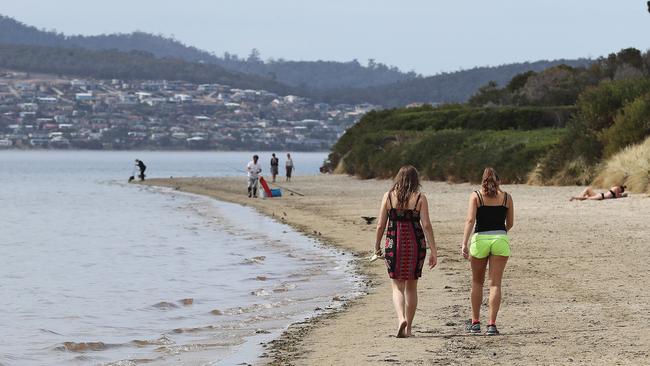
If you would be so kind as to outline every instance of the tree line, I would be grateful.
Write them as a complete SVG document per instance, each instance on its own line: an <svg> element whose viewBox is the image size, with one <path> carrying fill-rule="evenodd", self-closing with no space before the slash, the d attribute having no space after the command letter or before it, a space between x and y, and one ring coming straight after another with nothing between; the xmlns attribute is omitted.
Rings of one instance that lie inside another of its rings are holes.
<svg viewBox="0 0 650 366"><path fill-rule="evenodd" d="M365 65L356 60L346 62L320 61L289 61L282 59L264 61L259 51L255 49L245 58L227 52L220 56L184 44L174 38L140 32L91 36L70 36L52 31L39 30L8 17L0 16L0 43L71 49L82 49L100 51L121 51L127 53L140 52L159 59L173 59L194 64L214 65L213 71L207 72L210 67L204 66L201 70L170 77L175 80L189 75L193 80L212 81L213 76L201 79L200 75L230 72L230 85L248 85L252 88L259 89L274 87L271 91L285 90L290 93L334 104L342 103L349 104L370 103L387 107L403 106L412 103L429 103L464 102L481 86L493 79L500 86L515 75L529 70L540 71L554 65L563 64L571 66L588 65L592 60L563 60L508 64L494 67L482 67L425 77L414 72L403 72L395 67L386 65L371 59ZM92 75L86 64L82 69L55 67L75 75ZM158 79L170 78L166 72L157 73L149 72L140 76L130 73L135 78L144 79L146 74ZM26 71L35 66L36 60L28 60L24 69L21 64L13 63L17 69ZM94 55L77 53L77 58L84 56L94 59ZM116 55L112 54L112 61L120 61ZM185 69L199 67L183 65ZM47 56L42 48L38 53ZM45 68L40 68L41 72L50 72ZM259 84L250 83L254 80L259 80ZM55 56L60 51L52 51Z"/></svg>
<svg viewBox="0 0 650 366"><path fill-rule="evenodd" d="M530 182L545 184L589 184L594 178L602 162L622 149L641 142L650 134L650 53L628 48L599 59L585 67L558 65L539 72L526 71L512 78L501 88L497 82L489 82L478 90L466 103L394 109L367 113L358 124L349 129L333 147L327 163L329 169L369 178L392 176L403 163L415 164L428 179L477 182L480 178L480 166L495 165L504 181L517 183Z"/></svg>

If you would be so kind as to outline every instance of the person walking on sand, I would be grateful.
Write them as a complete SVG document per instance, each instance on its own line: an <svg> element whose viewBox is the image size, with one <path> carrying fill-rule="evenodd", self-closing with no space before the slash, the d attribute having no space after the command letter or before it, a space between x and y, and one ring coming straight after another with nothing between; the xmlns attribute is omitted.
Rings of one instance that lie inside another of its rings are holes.
<svg viewBox="0 0 650 366"><path fill-rule="evenodd" d="M418 171L413 166L407 165L400 169L394 179L393 187L383 196L376 231L375 254L381 255L380 243L386 230L385 252L384 256L392 286L392 295L394 307L397 314L398 325L397 338L412 337L412 326L418 301L417 290L418 279L421 277L428 244L431 251L428 261L429 269L435 267L437 263L437 251L432 227L429 215L428 201L425 195L420 192L420 185Z"/></svg>
<svg viewBox="0 0 650 366"><path fill-rule="evenodd" d="M489 303L487 327L487 335L499 335L496 325L496 321L501 301L501 284L504 270L510 254L509 238L507 233L514 225L514 203L512 198L508 193L501 190L499 177L493 168L487 167L483 173L481 189L471 193L469 197L469 203L461 248L462 257L470 260L472 272L471 301L472 319L468 322L466 330L470 333L477 334L481 333L480 322L480 308L482 303L483 291L486 269L489 263ZM468 242L471 236L471 243L468 249Z"/></svg>
<svg viewBox="0 0 650 366"><path fill-rule="evenodd" d="M141 182L145 180L145 174L146 166L143 162L142 160L136 159L135 160L135 164L138 168L140 172L138 176Z"/></svg>
<svg viewBox="0 0 650 366"><path fill-rule="evenodd" d="M253 160L248 163L246 167L247 174L248 178L248 198L252 197L256 198L257 194L259 178L259 174L263 171L260 163L258 163L259 158L258 155L254 155Z"/></svg>
<svg viewBox="0 0 650 366"><path fill-rule="evenodd" d="M276 156L275 153L272 153L272 157L270 161L271 172L272 176L272 182L274 183L276 182L276 178L278 174L279 170L279 160Z"/></svg>
<svg viewBox="0 0 650 366"><path fill-rule="evenodd" d="M627 187L624 185L610 187L612 188L607 192L601 193L596 193L590 186L584 189L579 196L570 197L570 201L577 200L583 201L584 200L596 200L613 199L626 197L629 195L624 191Z"/></svg>
<svg viewBox="0 0 650 366"><path fill-rule="evenodd" d="M287 159L285 164L286 174L286 181L288 182L291 180L292 172L294 169L294 164L292 159L290 153L287 153Z"/></svg>

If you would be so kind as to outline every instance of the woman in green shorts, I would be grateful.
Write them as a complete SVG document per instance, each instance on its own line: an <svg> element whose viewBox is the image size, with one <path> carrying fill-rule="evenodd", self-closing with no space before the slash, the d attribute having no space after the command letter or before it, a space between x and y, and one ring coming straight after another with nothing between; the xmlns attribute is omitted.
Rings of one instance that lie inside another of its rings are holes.
<svg viewBox="0 0 650 366"><path fill-rule="evenodd" d="M469 198L469 204L462 245L462 256L470 259L472 271L472 285L471 296L472 318L467 327L467 331L471 333L480 333L480 313L486 269L489 262L489 307L486 335L497 335L496 319L501 300L501 283L504 270L510 254L509 238L506 233L513 227L514 219L514 205L512 197L507 193L499 189L500 181L496 172L493 168L485 168L483 175L481 189L472 193Z"/></svg>

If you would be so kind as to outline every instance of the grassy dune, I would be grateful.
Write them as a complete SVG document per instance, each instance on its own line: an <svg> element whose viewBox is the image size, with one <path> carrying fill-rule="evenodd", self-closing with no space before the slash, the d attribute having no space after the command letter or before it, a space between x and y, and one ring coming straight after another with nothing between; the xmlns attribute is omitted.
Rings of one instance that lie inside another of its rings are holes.
<svg viewBox="0 0 650 366"><path fill-rule="evenodd" d="M650 137L640 144L630 146L618 152L606 161L594 181L595 186L606 188L616 185L623 184L627 185L629 191L639 193L645 192L650 193Z"/></svg>

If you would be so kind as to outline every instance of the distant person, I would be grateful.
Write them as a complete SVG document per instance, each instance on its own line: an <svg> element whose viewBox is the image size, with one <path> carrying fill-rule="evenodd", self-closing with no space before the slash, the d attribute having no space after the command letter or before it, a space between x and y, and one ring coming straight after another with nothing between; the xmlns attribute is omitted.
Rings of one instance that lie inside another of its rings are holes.
<svg viewBox="0 0 650 366"><path fill-rule="evenodd" d="M596 200L613 199L626 197L629 195L624 191L627 187L624 185L610 187L612 188L607 192L601 193L597 193L590 187L585 188L579 196L570 197L570 201L577 200L583 201L584 200Z"/></svg>
<svg viewBox="0 0 650 366"><path fill-rule="evenodd" d="M252 197L256 198L257 196L258 185L259 179L259 175L262 171L261 165L258 161L259 159L258 155L254 155L253 160L248 163L246 167L248 178L248 198Z"/></svg>
<svg viewBox="0 0 650 366"><path fill-rule="evenodd" d="M141 160L137 159L135 159L135 164L139 171L140 172L138 176L141 182L145 180L145 176L146 166Z"/></svg>
<svg viewBox="0 0 650 366"><path fill-rule="evenodd" d="M469 199L469 204L461 248L462 257L470 260L472 272L471 300L472 318L467 325L467 332L477 334L481 332L480 321L480 310L482 302L486 269L489 262L489 302L487 328L487 335L499 335L496 325L496 321L501 301L501 284L504 270L510 254L509 238L507 232L513 227L514 219L514 204L511 196L500 189L500 180L494 168L486 168L483 173L481 189L471 193ZM468 244L471 234L471 242L468 249Z"/></svg>
<svg viewBox="0 0 650 366"><path fill-rule="evenodd" d="M272 182L274 183L276 182L276 178L279 173L279 160L276 156L274 152L270 161L270 162L272 178Z"/></svg>
<svg viewBox="0 0 650 366"><path fill-rule="evenodd" d="M294 164L292 159L290 153L287 153L287 159L285 164L286 174L286 180L288 183L291 179L292 173L294 169Z"/></svg>
<svg viewBox="0 0 650 366"><path fill-rule="evenodd" d="M392 281L392 297L398 320L397 338L412 337L412 326L418 301L417 290L418 280L421 276L427 250L427 243L431 250L428 263L430 269L437 265L437 251L429 215L428 201L425 195L420 192L420 185L418 172L413 166L407 165L400 169L394 179L393 187L383 196L376 229L375 254L381 255L380 243L387 227L385 247L385 258L389 276Z"/></svg>

